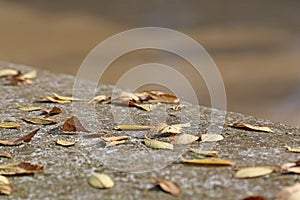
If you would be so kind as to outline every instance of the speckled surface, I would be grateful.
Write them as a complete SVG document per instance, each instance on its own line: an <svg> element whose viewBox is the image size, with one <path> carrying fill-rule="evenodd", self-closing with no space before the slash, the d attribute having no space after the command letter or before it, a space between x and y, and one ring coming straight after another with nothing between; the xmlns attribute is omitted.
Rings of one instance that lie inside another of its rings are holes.
<svg viewBox="0 0 300 200"><path fill-rule="evenodd" d="M233 178L234 170L230 167L205 167L185 165L180 162L180 156L189 158L193 154L185 152L188 146L176 146L174 152L165 150L153 150L145 147L141 139L147 132L143 131L113 131L112 129L115 125L131 123L146 125L155 124L163 121L170 124L191 122L191 127L184 129L185 133L199 135L206 133L210 118L210 108L203 107L187 104L186 110L178 111L169 111L170 105L159 105L151 112L142 111L135 108L129 108L106 105L75 104L77 109L73 110L71 104L39 103L35 102L39 96L49 95L53 92L66 96L72 96L74 77L62 74L54 74L44 71L38 71L38 77L34 86L5 86L5 78L0 79L1 96L0 113L0 122L13 121L22 124L22 130L10 129L0 129L0 139L15 139L36 128L42 128L31 142L15 147L0 146L0 150L7 151L13 155L13 159L0 158L1 163L25 161L44 166L44 170L31 176L13 176L9 177L14 192L9 196L0 196L1 199L176 199L172 196L155 188L149 178L158 177L174 181L182 188L182 193L177 199L210 199L214 200L221 199L229 200L240 199L250 195L263 195L272 200L281 188L300 181L300 175L284 175L274 174L261 178L239 180ZM241 121L257 125L263 125L271 127L276 133L265 133L233 129L227 127L217 126L225 137L222 141L204 144L194 143L190 147L212 150L218 150L221 158L231 160L239 166L277 165L288 162L299 160L299 154L289 152L283 147L285 143L295 146L300 144L299 129L288 125L255 118L236 113L228 112L226 119L228 123ZM102 137L87 137L82 133L65 135L54 130L71 116L80 114L80 120L85 127L92 131L105 131L110 133L106 136L127 135L132 136L127 144L108 148L104 148ZM63 109L63 114L51 117L60 121L58 124L45 126L28 124L22 121L21 117L38 116L39 112L25 112L17 109L16 103L29 106L33 105L48 108L55 105ZM111 176L115 183L115 187L111 189L101 190L93 188L87 183L87 177L94 171L103 172ZM55 145L56 139L66 139L78 142L75 146L67 148ZM0 69L10 68L19 69L24 72L32 70L30 67L5 63L0 63ZM109 94L113 87L102 85L96 94ZM88 93L95 90L90 87L88 82L83 82L82 87L83 91Z"/></svg>

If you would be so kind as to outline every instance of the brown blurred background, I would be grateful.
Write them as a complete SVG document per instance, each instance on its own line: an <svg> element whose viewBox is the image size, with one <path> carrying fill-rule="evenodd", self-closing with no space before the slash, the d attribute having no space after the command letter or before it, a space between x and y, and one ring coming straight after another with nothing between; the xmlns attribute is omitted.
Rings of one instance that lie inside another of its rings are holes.
<svg viewBox="0 0 300 200"><path fill-rule="evenodd" d="M156 26L168 28L183 32L198 41L207 50L218 66L225 83L229 110L292 124L299 126L300 122L300 1L287 0L243 1L237 1L221 0L217 1L175 0L149 0L145 1L137 0L84 0L73 1L62 0L58 1L30 0L0 0L0 60L4 60L34 66L56 72L75 74L82 61L93 48L108 37L131 28L147 26ZM102 82L114 84L122 74L135 65L150 62L163 62L169 65L185 66L185 62L173 55L167 55L162 59L161 53L149 50L131 53L118 59L109 69ZM210 103L205 84L200 80L196 87L201 91L200 102L206 106Z"/></svg>

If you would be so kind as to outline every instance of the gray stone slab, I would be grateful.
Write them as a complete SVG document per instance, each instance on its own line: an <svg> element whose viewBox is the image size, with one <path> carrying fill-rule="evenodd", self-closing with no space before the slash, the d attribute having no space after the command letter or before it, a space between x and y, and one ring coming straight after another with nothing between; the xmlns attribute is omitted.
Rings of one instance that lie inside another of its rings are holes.
<svg viewBox="0 0 300 200"><path fill-rule="evenodd" d="M0 121L14 121L22 124L22 130L10 129L0 129L0 139L14 139L37 128L42 128L30 143L12 147L0 146L0 150L7 151L13 155L13 159L0 158L1 164L11 162L26 161L44 166L44 170L31 176L13 176L9 177L14 192L9 196L0 196L4 199L177 199L172 196L155 188L149 178L156 177L168 179L177 183L181 187L182 192L178 199L224 199L228 200L241 199L247 196L260 194L272 199L281 188L300 181L298 175L284 175L274 174L261 178L237 180L233 178L235 171L230 167L206 167L186 165L180 162L180 157L190 158L192 154L186 152L187 146L176 146L174 151L148 149L141 140L147 131L112 131L114 125L132 123L143 125L152 125L164 121L170 124L190 122L192 127L184 129L185 133L200 135L207 132L208 125L216 119L210 119L211 108L187 104L187 108L182 111L169 111L170 105L158 105L154 111L147 112L133 108L105 105L81 104L73 104L77 108L72 110L72 104L39 103L35 101L41 96L49 95L53 92L66 96L72 96L74 77L63 74L55 74L45 71L38 70L38 77L34 86L11 86L5 85L5 78L0 79ZM216 129L220 130L225 137L223 141L204 144L196 142L190 147L212 150L218 150L221 158L231 160L239 166L277 165L298 160L299 154L289 152L283 147L285 143L296 146L300 144L299 129L288 125L230 112L226 113L226 123L243 121L243 122L271 127L276 133L266 133L234 129L221 126L216 123ZM109 136L127 135L132 137L127 144L113 147L105 148L100 137L86 137L84 133L72 134L67 135L55 130L59 126L68 118L75 114L79 116L82 123L88 130L110 132ZM39 112L26 112L17 110L16 103L29 106L33 105L48 108L55 105L63 109L63 114L51 117L60 121L58 124L45 126L28 124L21 120L22 117L38 116ZM111 189L100 190L91 187L87 182L87 177L94 171L106 173L115 181L115 187ZM30 67L1 62L0 69L11 68L27 72L34 69ZM76 145L68 148L55 145L56 139L64 139L77 141ZM112 86L102 85L95 94L108 94L115 88ZM83 92L90 93L95 90L87 80L81 84Z"/></svg>

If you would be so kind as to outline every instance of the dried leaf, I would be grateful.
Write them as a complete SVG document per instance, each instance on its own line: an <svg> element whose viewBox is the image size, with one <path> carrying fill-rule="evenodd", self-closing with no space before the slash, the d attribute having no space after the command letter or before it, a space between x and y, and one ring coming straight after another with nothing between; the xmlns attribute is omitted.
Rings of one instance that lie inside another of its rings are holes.
<svg viewBox="0 0 300 200"><path fill-rule="evenodd" d="M88 183L93 187L102 189L106 189L114 187L114 183L112 179L107 175L105 174L95 173L91 175L88 179Z"/></svg>
<svg viewBox="0 0 300 200"><path fill-rule="evenodd" d="M201 137L201 141L204 142L215 142L223 140L224 138L222 135L218 134L202 134Z"/></svg>
<svg viewBox="0 0 300 200"><path fill-rule="evenodd" d="M37 125L49 125L58 123L58 120L46 118L22 118L22 120L24 120L26 122Z"/></svg>
<svg viewBox="0 0 300 200"><path fill-rule="evenodd" d="M43 113L41 114L46 114L45 117L47 117L59 114L62 112L61 108L54 106L54 107L48 110L43 110Z"/></svg>
<svg viewBox="0 0 300 200"><path fill-rule="evenodd" d="M218 151L204 151L199 149L189 148L189 152L190 151L197 154L205 156L216 157L218 156Z"/></svg>
<svg viewBox="0 0 300 200"><path fill-rule="evenodd" d="M42 110L42 108L38 107L31 107L23 106L19 104L17 104L18 109L24 111L30 112L35 111Z"/></svg>
<svg viewBox="0 0 300 200"><path fill-rule="evenodd" d="M131 106L133 106L145 111L151 111L156 107L154 105L150 104L140 104L132 102L130 105Z"/></svg>
<svg viewBox="0 0 300 200"><path fill-rule="evenodd" d="M287 145L283 146L286 148L288 148L286 149L290 152L296 153L300 153L300 147L291 147Z"/></svg>
<svg viewBox="0 0 300 200"><path fill-rule="evenodd" d="M279 192L276 198L276 200L299 200L300 198L300 183L298 183L294 184L294 185L283 188L281 192Z"/></svg>
<svg viewBox="0 0 300 200"><path fill-rule="evenodd" d="M0 175L0 194L4 194L7 195L11 194L12 191L9 180L5 177Z"/></svg>
<svg viewBox="0 0 300 200"><path fill-rule="evenodd" d="M72 141L62 140L58 139L56 142L56 144L57 144L61 146L68 147L73 146L77 143Z"/></svg>
<svg viewBox="0 0 300 200"><path fill-rule="evenodd" d="M111 97L104 95L101 95L97 96L91 100L90 99L89 103L94 103L96 104L101 103L106 104L111 102Z"/></svg>
<svg viewBox="0 0 300 200"><path fill-rule="evenodd" d="M34 136L40 129L37 129L24 136L18 139L14 140L0 140L0 145L9 146L15 146L23 144L25 142L30 142L31 140Z"/></svg>
<svg viewBox="0 0 300 200"><path fill-rule="evenodd" d="M0 157L12 158L11 154L8 153L4 151L0 151Z"/></svg>
<svg viewBox="0 0 300 200"><path fill-rule="evenodd" d="M199 137L194 135L188 134L178 134L180 135L176 135L172 137L170 137L171 142L174 144L189 144L193 142L198 140L199 138Z"/></svg>
<svg viewBox="0 0 300 200"><path fill-rule="evenodd" d="M174 105L171 109L175 111L179 111L186 107L185 105L180 104L178 105Z"/></svg>
<svg viewBox="0 0 300 200"><path fill-rule="evenodd" d="M118 141L112 141L106 142L106 146L104 147L109 147L116 146L122 144L124 144L128 141L126 140L120 140Z"/></svg>
<svg viewBox="0 0 300 200"><path fill-rule="evenodd" d="M43 166L37 165L32 164L28 162L21 162L19 163L1 164L0 165L0 174L3 175L15 175L28 174L32 174L36 172L41 171L43 168Z"/></svg>
<svg viewBox="0 0 300 200"><path fill-rule="evenodd" d="M37 72L38 71L34 70L33 71L26 73L23 75L22 76L26 79L33 79L37 77Z"/></svg>
<svg viewBox="0 0 300 200"><path fill-rule="evenodd" d="M19 74L18 73L18 71L17 70L9 69L3 69L5 70L0 70L0 78L3 77L15 75Z"/></svg>
<svg viewBox="0 0 300 200"><path fill-rule="evenodd" d="M10 76L9 85L18 86L23 85L34 84L35 82L31 80L30 79L25 77L19 70L18 73L15 75Z"/></svg>
<svg viewBox="0 0 300 200"><path fill-rule="evenodd" d="M82 99L71 97L61 96L55 93L52 93L54 97L60 100L65 101L84 101L86 100Z"/></svg>
<svg viewBox="0 0 300 200"><path fill-rule="evenodd" d="M120 125L115 127L112 129L117 130L130 130L128 131L133 130L133 131L140 130L148 130L154 127L152 126L136 125Z"/></svg>
<svg viewBox="0 0 300 200"><path fill-rule="evenodd" d="M126 140L130 138L130 136L117 136L115 137L111 137L103 138L104 141L109 142L115 141Z"/></svg>
<svg viewBox="0 0 300 200"><path fill-rule="evenodd" d="M72 117L65 121L63 125L60 129L63 131L68 132L90 132L84 128L78 118L74 116L72 116Z"/></svg>
<svg viewBox="0 0 300 200"><path fill-rule="evenodd" d="M289 172L291 172L296 174L300 174L300 166L295 166L297 167L291 167L286 170Z"/></svg>
<svg viewBox="0 0 300 200"><path fill-rule="evenodd" d="M234 176L236 178L254 178L263 176L271 174L274 170L276 168L269 166L263 166L259 167L248 167L242 168L237 171Z"/></svg>
<svg viewBox="0 0 300 200"><path fill-rule="evenodd" d="M162 190L175 196L179 196L181 191L180 187L174 182L164 179L154 178L150 179L157 184L159 185Z"/></svg>
<svg viewBox="0 0 300 200"><path fill-rule="evenodd" d="M5 123L0 123L0 128L4 128L13 129L13 128L20 129L21 127L21 125L17 123L11 122L3 122Z"/></svg>
<svg viewBox="0 0 300 200"><path fill-rule="evenodd" d="M265 197L261 196L250 196L243 199L244 200L267 200Z"/></svg>
<svg viewBox="0 0 300 200"><path fill-rule="evenodd" d="M71 103L73 101L85 101L85 100L77 98L62 96L59 95L55 93L53 93L53 96L45 96L39 97L38 101L42 101L47 100L51 102L64 104L65 103Z"/></svg>
<svg viewBox="0 0 300 200"><path fill-rule="evenodd" d="M248 130L254 131L267 132L273 133L275 132L268 127L262 126L263 127L259 126L255 126L248 124L240 122L239 123L227 124L227 126L237 128Z"/></svg>
<svg viewBox="0 0 300 200"><path fill-rule="evenodd" d="M281 165L280 169L282 170L280 171L285 171L290 168L293 167L297 166L296 163L283 163L285 164Z"/></svg>
<svg viewBox="0 0 300 200"><path fill-rule="evenodd" d="M159 123L161 124L157 124L156 126L151 129L147 135L149 137L156 137L162 134L162 135L168 133L173 134L177 134L181 133L181 129L186 127L190 127L190 123L181 124L177 124L171 125L170 126L164 123Z"/></svg>
<svg viewBox="0 0 300 200"><path fill-rule="evenodd" d="M179 99L174 95L172 94L168 94L163 92L157 91L150 91L149 94L151 98L149 101L149 102L158 103L160 103L175 104L179 103Z"/></svg>
<svg viewBox="0 0 300 200"><path fill-rule="evenodd" d="M174 148L173 144L167 143L168 142L163 142L156 140L149 139L146 135L144 141L144 142L146 146L154 149L166 149L173 150Z"/></svg>
<svg viewBox="0 0 300 200"><path fill-rule="evenodd" d="M235 163L234 163L230 161L221 159L213 158L196 159L193 159L187 160L183 158L182 157L182 162L189 164L202 165L207 165L224 166L235 166Z"/></svg>

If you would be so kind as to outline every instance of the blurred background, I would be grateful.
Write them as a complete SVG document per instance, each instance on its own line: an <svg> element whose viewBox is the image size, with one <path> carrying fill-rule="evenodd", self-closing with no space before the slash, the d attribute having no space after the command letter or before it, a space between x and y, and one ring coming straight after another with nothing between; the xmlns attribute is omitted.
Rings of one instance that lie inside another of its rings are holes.
<svg viewBox="0 0 300 200"><path fill-rule="evenodd" d="M73 1L61 0L57 1L35 0L0 0L0 60L29 65L55 72L75 75L82 61L94 47L107 38L122 31L133 28L147 26L156 26L174 29L188 35L199 42L209 53L219 68L225 83L228 103L228 110L300 126L300 1L289 0L239 1L221 0L217 1L185 0L149 0L145 1L137 0L79 0ZM153 50L144 50L130 53L121 57L112 64L101 81L108 84L114 84L125 71L136 65L151 62L163 63L185 71L189 67L187 63L174 55ZM209 96L203 80L194 80L193 86L199 91L199 100L201 104L210 106Z"/></svg>

